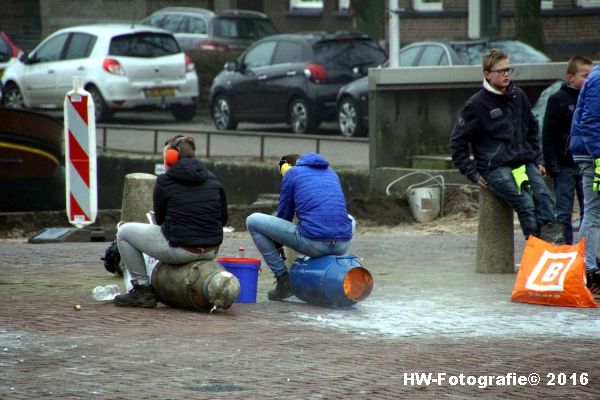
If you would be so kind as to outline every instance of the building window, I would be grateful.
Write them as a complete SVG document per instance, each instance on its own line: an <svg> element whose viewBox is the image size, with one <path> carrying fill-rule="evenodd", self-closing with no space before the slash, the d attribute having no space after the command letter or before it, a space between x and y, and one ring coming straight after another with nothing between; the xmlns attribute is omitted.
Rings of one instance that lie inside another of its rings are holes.
<svg viewBox="0 0 600 400"><path fill-rule="evenodd" d="M290 0L290 7L292 10L295 9L318 9L322 10L323 8L323 0Z"/></svg>
<svg viewBox="0 0 600 400"><path fill-rule="evenodd" d="M441 0L413 0L413 6L415 10L420 11L439 11L443 9L443 1Z"/></svg>
<svg viewBox="0 0 600 400"><path fill-rule="evenodd" d="M542 10L553 9L553 0L541 0L541 8Z"/></svg>
<svg viewBox="0 0 600 400"><path fill-rule="evenodd" d="M583 7L596 7L600 6L600 0L578 0L577 3L578 6Z"/></svg>
<svg viewBox="0 0 600 400"><path fill-rule="evenodd" d="M346 11L350 9L350 0L339 0L338 4L339 6L339 10L342 11Z"/></svg>

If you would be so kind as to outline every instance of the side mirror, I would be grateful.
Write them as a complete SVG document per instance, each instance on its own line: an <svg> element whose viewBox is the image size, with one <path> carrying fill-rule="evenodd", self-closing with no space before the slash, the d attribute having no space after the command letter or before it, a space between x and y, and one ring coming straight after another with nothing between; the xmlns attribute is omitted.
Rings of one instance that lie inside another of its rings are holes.
<svg viewBox="0 0 600 400"><path fill-rule="evenodd" d="M23 63L25 64L29 64L30 62L29 58L27 53L23 52L19 55L19 56L18 60Z"/></svg>
<svg viewBox="0 0 600 400"><path fill-rule="evenodd" d="M226 71L230 72L234 72L238 70L238 65L236 61L232 61L234 62L229 62L225 63L224 68Z"/></svg>

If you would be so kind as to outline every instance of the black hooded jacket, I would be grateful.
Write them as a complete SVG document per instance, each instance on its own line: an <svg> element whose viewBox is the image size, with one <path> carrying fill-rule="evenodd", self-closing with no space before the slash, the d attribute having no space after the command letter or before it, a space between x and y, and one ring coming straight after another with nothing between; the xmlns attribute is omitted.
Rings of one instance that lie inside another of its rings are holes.
<svg viewBox="0 0 600 400"><path fill-rule="evenodd" d="M156 223L161 225L163 234L172 246L201 247L220 245L223 239L223 226L228 220L227 204L225 193L220 183L213 173L206 169L200 160L193 158L182 158L165 173L159 176L156 183L153 196L154 210Z"/></svg>
<svg viewBox="0 0 600 400"><path fill-rule="evenodd" d="M527 97L523 91L511 83L506 94L497 94L483 88L469 99L459 113L458 120L453 129L450 140L450 147L454 163L459 170L473 182L477 182L480 175L484 176L491 169L503 166L514 168L528 162L542 163L540 140L538 135L539 129ZM474 161L470 159L469 144L471 145L474 157Z"/></svg>
<svg viewBox="0 0 600 400"><path fill-rule="evenodd" d="M579 90L563 84L559 90L548 98L547 106L544 118L543 139L543 148L546 167L550 175L554 176L560 171L560 167L573 167L575 166L569 146L569 140L572 120L579 93Z"/></svg>

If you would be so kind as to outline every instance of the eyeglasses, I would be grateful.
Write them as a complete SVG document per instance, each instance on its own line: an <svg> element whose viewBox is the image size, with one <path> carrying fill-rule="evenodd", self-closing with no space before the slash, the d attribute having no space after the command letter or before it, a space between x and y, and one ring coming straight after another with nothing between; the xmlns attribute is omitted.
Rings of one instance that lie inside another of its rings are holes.
<svg viewBox="0 0 600 400"><path fill-rule="evenodd" d="M511 74L514 72L514 67L510 67L501 69L494 70L490 70L490 72L494 72L500 75Z"/></svg>

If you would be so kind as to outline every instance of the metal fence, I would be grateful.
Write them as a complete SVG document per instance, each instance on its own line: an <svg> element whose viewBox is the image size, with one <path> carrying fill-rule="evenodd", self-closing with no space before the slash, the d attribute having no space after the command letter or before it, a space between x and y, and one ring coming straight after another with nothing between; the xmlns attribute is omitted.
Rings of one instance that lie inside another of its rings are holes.
<svg viewBox="0 0 600 400"><path fill-rule="evenodd" d="M97 126L97 148L102 151L121 151L145 154L161 154L166 139L177 134L191 135L195 140L197 154L201 157L229 157L252 158L261 160L279 158L284 154L295 153L318 152L328 159L331 164L338 165L369 167L369 138L346 138L333 136L315 135L297 135L291 134L245 131L222 131L179 129L160 129L115 125Z"/></svg>

